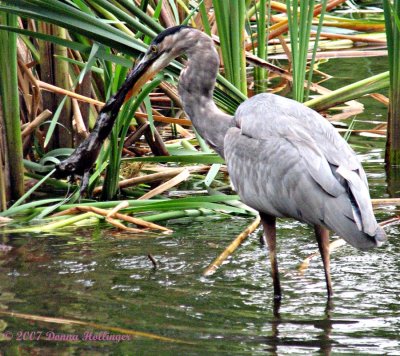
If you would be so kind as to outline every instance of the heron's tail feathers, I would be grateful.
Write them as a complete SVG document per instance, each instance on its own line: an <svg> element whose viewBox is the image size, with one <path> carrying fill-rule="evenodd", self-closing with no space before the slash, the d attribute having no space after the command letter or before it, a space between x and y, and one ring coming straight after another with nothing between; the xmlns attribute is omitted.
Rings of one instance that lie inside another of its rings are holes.
<svg viewBox="0 0 400 356"><path fill-rule="evenodd" d="M351 202L354 220L357 224L358 228L369 235L374 235L377 225L377 223L373 211L368 190L364 183L356 172L346 169L341 166L337 168L336 173L344 178L348 187L347 192Z"/></svg>
<svg viewBox="0 0 400 356"><path fill-rule="evenodd" d="M341 166L336 169L336 174L341 176L344 180L344 184L347 192L336 198L337 207L339 209L335 211L331 211L327 215L327 225L353 246L362 250L374 247L381 246L387 239L385 232L378 224L374 215L370 198L368 187L357 172L350 170ZM337 219L339 213L343 214L341 219Z"/></svg>

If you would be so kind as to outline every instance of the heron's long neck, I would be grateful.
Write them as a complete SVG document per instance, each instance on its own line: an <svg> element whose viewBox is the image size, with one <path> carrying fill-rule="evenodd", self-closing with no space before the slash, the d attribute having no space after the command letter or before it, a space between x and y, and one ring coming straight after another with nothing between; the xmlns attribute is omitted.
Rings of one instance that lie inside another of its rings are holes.
<svg viewBox="0 0 400 356"><path fill-rule="evenodd" d="M215 83L219 67L219 58L211 39L205 36L196 45L187 52L188 58L187 66L182 72L179 83L179 93L182 99L185 112L187 113L197 131L207 142L212 147L224 158L223 145L225 135L232 122L232 117L219 110L214 102L212 97Z"/></svg>

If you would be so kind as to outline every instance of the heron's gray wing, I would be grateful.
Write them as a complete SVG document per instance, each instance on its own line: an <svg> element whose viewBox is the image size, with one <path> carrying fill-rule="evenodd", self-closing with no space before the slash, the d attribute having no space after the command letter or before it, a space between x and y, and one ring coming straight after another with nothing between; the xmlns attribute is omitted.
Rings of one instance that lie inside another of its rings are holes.
<svg viewBox="0 0 400 356"><path fill-rule="evenodd" d="M328 148L324 147L331 144L319 144L307 133L297 126L296 131L293 127L288 129L285 137L299 150L299 154L308 166L310 173L315 181L327 192L329 192L326 188L327 182L331 183L333 181L342 188L346 188L350 203L352 206L353 218L359 229L372 236L376 233L377 225L374 215L369 195L368 186L363 179L366 179L364 171L358 161L354 164L344 160L337 159L334 163L330 161L323 149L333 154L333 147ZM339 136L338 144L342 143L334 157L340 157L340 153L348 147L347 143ZM342 193L335 185L337 194L330 194L336 197ZM320 169L313 171L311 167L315 166L316 162ZM319 164L322 159L323 163Z"/></svg>
<svg viewBox="0 0 400 356"><path fill-rule="evenodd" d="M345 193L345 189L334 177L328 164L316 147L311 145L301 146L300 142L287 137L271 136L267 139L255 139L242 134L239 128L230 128L226 134L224 144L225 156L232 183L244 202L257 210L277 216L288 216L313 224L323 224L325 214L324 207L326 198L336 196ZM343 212L350 219L354 219L350 204L348 210Z"/></svg>
<svg viewBox="0 0 400 356"><path fill-rule="evenodd" d="M354 152L346 142L337 132L332 125L316 112L292 100L274 95L268 94L260 94L243 103L238 109L235 116L236 126L240 128L242 135L258 140L268 140L272 137L284 138L296 149L304 163L304 167L312 177L315 182L326 192L334 196L339 192L338 184L348 191L348 197L352 204L353 218L360 230L372 236L378 227L373 213L368 189L368 185L365 173ZM289 147L286 153L290 151Z"/></svg>
<svg viewBox="0 0 400 356"><path fill-rule="evenodd" d="M328 162L336 167L343 166L352 171L357 171L365 186L368 187L366 176L356 155L352 149L327 120L313 110L293 100L272 94L259 94L241 104L235 115L236 126L241 128L242 133L251 137L263 139L275 133L279 135L284 134L290 128L295 131L302 130L308 133L321 151Z"/></svg>

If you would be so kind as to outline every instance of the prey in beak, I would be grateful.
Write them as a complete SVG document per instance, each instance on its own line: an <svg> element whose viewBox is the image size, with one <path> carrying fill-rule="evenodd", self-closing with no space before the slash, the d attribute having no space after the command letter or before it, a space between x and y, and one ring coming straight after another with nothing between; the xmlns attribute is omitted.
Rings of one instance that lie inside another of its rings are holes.
<svg viewBox="0 0 400 356"><path fill-rule="evenodd" d="M90 134L75 150L68 158L57 165L55 170L54 177L59 178L74 177L81 177L81 194L86 190L89 182L89 172L97 158L104 141L110 133L114 124L116 118L122 105L134 95L138 93L143 85L149 80L153 78L164 66L164 55L158 53L157 46L151 45L149 49L146 53L139 61L128 75L125 81L114 96L109 99L101 110L95 124L94 128Z"/></svg>

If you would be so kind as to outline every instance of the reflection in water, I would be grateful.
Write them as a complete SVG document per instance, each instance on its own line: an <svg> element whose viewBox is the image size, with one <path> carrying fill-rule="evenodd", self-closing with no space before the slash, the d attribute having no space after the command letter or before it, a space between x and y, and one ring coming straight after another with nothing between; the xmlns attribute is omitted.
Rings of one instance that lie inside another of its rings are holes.
<svg viewBox="0 0 400 356"><path fill-rule="evenodd" d="M201 277L202 270L239 231L249 224L246 219L235 219L228 224L222 220L214 221L212 231L204 230L204 223L193 221L173 224L174 235L157 239L125 240L112 238L106 228L99 237L88 236L86 229L78 230L69 236L33 236L13 235L10 241L3 240L0 255L0 305L10 311L78 320L148 332L189 341L191 345L169 344L140 339L131 344L123 343L116 345L96 344L97 352L129 354L138 348L145 349L148 354L159 354L166 351L182 354L220 354L227 350L232 354L267 351L276 355L318 352L325 355L357 351L378 354L389 353L399 347L397 331L400 323L400 298L397 287L400 283L399 268L400 241L397 226L387 226L392 242L383 248L364 253L345 246L332 254L332 272L334 287L334 307L326 302L325 282L320 259L313 260L305 274L286 273L297 269L298 263L317 248L310 229L297 222L280 221L278 242L284 299L270 307L273 298L271 281L265 252L252 237L236 253L212 278ZM34 329L54 329L60 332L80 332L86 330L72 330L61 325L29 324L25 321L4 317L8 330ZM51 344L51 351L45 350L43 345L35 345L44 353L76 352L85 353L86 344ZM147 255L153 255L159 266L155 271Z"/></svg>
<svg viewBox="0 0 400 356"><path fill-rule="evenodd" d="M329 338L334 324L351 324L357 322L351 321L340 321L331 319L331 313L333 306L332 300L327 300L327 303L325 311L325 318L321 320L291 320L282 318L280 314L281 300L274 300L273 319L271 322L271 326L272 336L264 338L264 342L269 346L267 350L273 355L278 355L278 348L289 347L297 346L295 347L306 348L319 349L319 352L324 355L330 355L332 350L332 345L337 343ZM307 340L302 340L297 337L280 337L279 332L279 328L285 324L304 325L311 325L321 330L318 336L313 339Z"/></svg>
<svg viewBox="0 0 400 356"><path fill-rule="evenodd" d="M387 187L387 191L389 195L389 197L393 198L397 198L400 197L400 167L386 165Z"/></svg>

